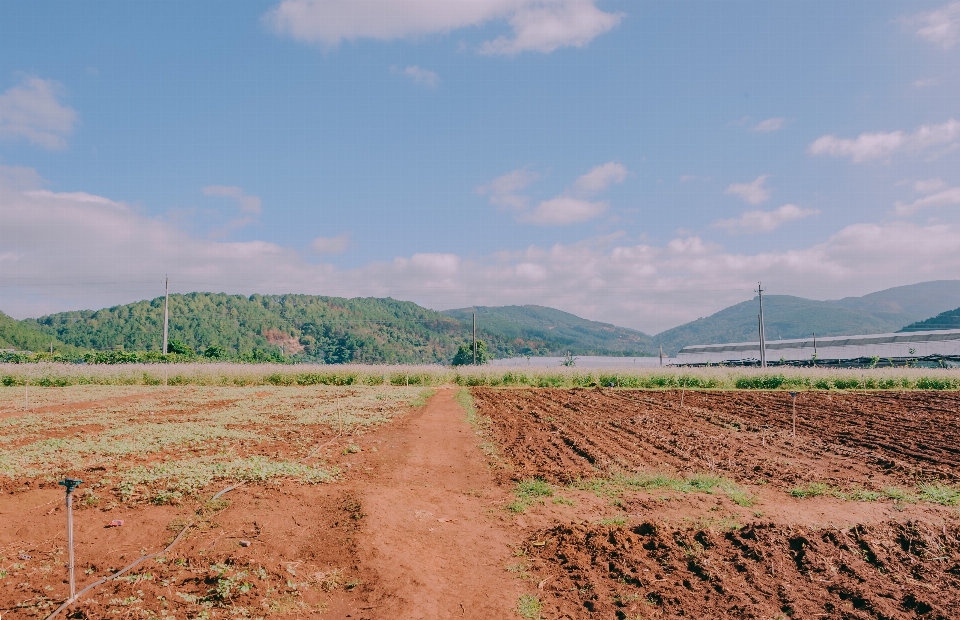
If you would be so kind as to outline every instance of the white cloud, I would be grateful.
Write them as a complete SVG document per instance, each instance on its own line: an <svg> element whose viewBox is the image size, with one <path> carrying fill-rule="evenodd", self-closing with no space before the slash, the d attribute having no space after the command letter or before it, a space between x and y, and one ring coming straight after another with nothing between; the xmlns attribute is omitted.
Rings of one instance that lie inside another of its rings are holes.
<svg viewBox="0 0 960 620"><path fill-rule="evenodd" d="M499 37L482 45L480 51L484 54L514 54L525 51L536 51L548 53L565 46L583 47L595 38L619 25L623 15L603 12L595 6L595 0L542 0L538 2L522 2L523 6L513 14L509 21L513 29L513 37Z"/></svg>
<svg viewBox="0 0 960 620"><path fill-rule="evenodd" d="M903 131L864 133L854 139L844 139L831 135L822 136L809 145L808 152L813 155L829 155L835 157L850 157L853 162L858 163L870 160L887 158L898 152L917 153L939 146L949 145L952 149L960 138L960 122L952 118L946 122L938 125L924 125L918 128L912 134Z"/></svg>
<svg viewBox="0 0 960 620"><path fill-rule="evenodd" d="M772 231L786 223L819 214L819 210L802 208L792 204L787 204L771 211L756 210L745 212L738 218L715 221L713 226L727 230L730 234L745 233L759 233Z"/></svg>
<svg viewBox="0 0 960 620"><path fill-rule="evenodd" d="M574 189L580 193L587 194L604 191L608 189L612 184L620 184L626 179L628 172L624 166L616 162L610 162L595 167L588 172L577 179L574 184Z"/></svg>
<svg viewBox="0 0 960 620"><path fill-rule="evenodd" d="M72 134L78 116L75 110L61 104L58 98L63 88L58 82L27 76L20 84L10 88L0 95L0 139L24 139L36 145L50 149L58 150L66 147L66 137Z"/></svg>
<svg viewBox="0 0 960 620"><path fill-rule="evenodd" d="M349 247L351 234L347 232L334 237L319 237L314 239L311 244L312 251L318 254L329 255L334 255L343 253Z"/></svg>
<svg viewBox="0 0 960 620"><path fill-rule="evenodd" d="M922 88L924 87L938 85L940 81L938 78L929 78L925 79L919 79L913 82L913 86L917 88Z"/></svg>
<svg viewBox="0 0 960 620"><path fill-rule="evenodd" d="M960 205L960 188L951 188L920 198L911 203L907 204L902 202L895 203L895 212L899 215L910 215L924 208Z"/></svg>
<svg viewBox="0 0 960 620"><path fill-rule="evenodd" d="M396 67L391 67L391 73L398 75L402 75L411 80L414 84L430 88L435 88L439 85L440 79L439 75L435 72L415 65L411 65L404 68Z"/></svg>
<svg viewBox="0 0 960 620"><path fill-rule="evenodd" d="M474 305L539 304L560 308L588 318L655 332L751 298L756 281L762 279L770 292L823 299L855 295L924 280L955 279L960 271L960 225L923 225L902 221L848 226L818 244L798 249L741 254L688 234L658 245L611 234L574 243L537 246L468 259L453 254L420 253L346 269L308 262L303 253L265 241L225 242L194 237L161 219L150 217L124 203L81 192L62 193L44 192L39 182L28 188L21 185L30 175L0 171L0 260L11 268L0 269L0 309L19 318L67 309L96 308L162 295L163 274L170 273L174 291L218 291L240 294L302 293L341 296L391 296L439 309Z"/></svg>
<svg viewBox="0 0 960 620"><path fill-rule="evenodd" d="M526 168L518 169L496 178L486 185L477 188L477 192L481 195L488 195L490 203L496 206L517 211L526 209L529 204L529 198L519 193L539 178L539 174L531 171Z"/></svg>
<svg viewBox="0 0 960 620"><path fill-rule="evenodd" d="M922 194L927 194L938 191L947 186L940 178L930 178L932 179L920 180L915 181L913 186L915 191Z"/></svg>
<svg viewBox="0 0 960 620"><path fill-rule="evenodd" d="M785 122L785 119L776 117L760 121L753 129L755 132L768 133L776 131L782 128Z"/></svg>
<svg viewBox="0 0 960 620"><path fill-rule="evenodd" d="M335 46L342 42L366 38L385 41L448 32L463 28L480 26L492 21L508 21L513 31L512 37L499 37L482 45L480 51L487 54L513 54L524 51L551 52L558 48L569 46L582 47L598 36L617 26L623 15L603 12L595 6L594 0L284 0L264 16L265 22L276 32L304 42L319 42L328 46Z"/></svg>
<svg viewBox="0 0 960 620"><path fill-rule="evenodd" d="M214 238L226 238L239 229L250 225L259 223L258 217L262 210L262 202L259 197L245 194L241 188L234 186L208 186L201 189L203 195L225 197L235 200L242 215L229 220L222 226L211 231L210 236Z"/></svg>
<svg viewBox="0 0 960 620"><path fill-rule="evenodd" d="M226 197L235 199L238 203L240 210L244 213L259 215L262 209L262 202L259 197L252 195L246 195L240 187L232 186L206 186L201 190L204 195Z"/></svg>
<svg viewBox="0 0 960 620"><path fill-rule="evenodd" d="M757 205L769 199L771 193L763 186L770 175L764 174L753 181L748 183L735 183L728 186L724 193L730 195L736 195L749 204Z"/></svg>
<svg viewBox="0 0 960 620"><path fill-rule="evenodd" d="M682 175L679 179L679 183L684 183L696 180L699 178L695 175Z"/></svg>
<svg viewBox="0 0 960 620"><path fill-rule="evenodd" d="M570 196L559 196L549 200L543 201L531 212L521 215L519 221L543 225L565 225L587 221L599 216L608 209L609 205L605 202L595 202Z"/></svg>
<svg viewBox="0 0 960 620"><path fill-rule="evenodd" d="M525 168L516 170L495 179L488 184L477 188L477 192L482 195L488 195L491 204L514 211L514 217L519 222L541 225L566 225L587 221L599 216L610 207L606 201L592 201L589 197L606 190L613 184L622 183L629 173L623 165L615 162L608 163L596 166L575 180L571 188L556 197L542 201L531 211L529 197L522 193L530 184L538 179L540 175Z"/></svg>
<svg viewBox="0 0 960 620"><path fill-rule="evenodd" d="M960 2L953 2L935 10L921 13L904 19L903 23L911 28L915 28L915 34L928 41L945 49L951 49L960 39Z"/></svg>

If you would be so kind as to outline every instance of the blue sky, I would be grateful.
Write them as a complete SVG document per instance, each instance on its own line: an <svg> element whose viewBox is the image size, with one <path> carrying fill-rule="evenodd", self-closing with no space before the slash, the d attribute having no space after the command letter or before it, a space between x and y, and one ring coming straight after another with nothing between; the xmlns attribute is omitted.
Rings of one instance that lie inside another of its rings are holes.
<svg viewBox="0 0 960 620"><path fill-rule="evenodd" d="M548 305L653 333L748 298L760 278L768 292L832 298L960 274L960 120L960 2L632 2L602 0L286 0L262 2L132 3L2 2L0 11L0 310L19 317L157 296L165 272L176 290L394 296L436 308L523 303Z"/></svg>

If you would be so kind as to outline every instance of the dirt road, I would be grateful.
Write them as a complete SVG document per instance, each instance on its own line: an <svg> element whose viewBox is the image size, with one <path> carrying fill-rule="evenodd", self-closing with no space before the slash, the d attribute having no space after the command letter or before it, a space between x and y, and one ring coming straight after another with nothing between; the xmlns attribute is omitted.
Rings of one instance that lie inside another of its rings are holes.
<svg viewBox="0 0 960 620"><path fill-rule="evenodd" d="M385 432L379 458L367 460L373 471L368 483L358 487L366 516L359 551L360 564L377 576L370 598L374 618L494 618L511 616L520 591L518 583L503 568L511 558L509 532L498 526L503 511L495 508L505 497L484 462L474 434L454 396L454 389L442 389L420 410Z"/></svg>

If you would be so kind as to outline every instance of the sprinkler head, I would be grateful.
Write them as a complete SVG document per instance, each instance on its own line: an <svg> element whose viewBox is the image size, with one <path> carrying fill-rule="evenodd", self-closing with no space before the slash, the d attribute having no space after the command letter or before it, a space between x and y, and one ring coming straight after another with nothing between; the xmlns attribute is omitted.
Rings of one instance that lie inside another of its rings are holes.
<svg viewBox="0 0 960 620"><path fill-rule="evenodd" d="M789 393L792 398L796 398L797 394L797 392L793 391L789 392Z"/></svg>
<svg viewBox="0 0 960 620"><path fill-rule="evenodd" d="M79 479L66 478L58 483L60 486L64 486L68 494L72 492L76 487L80 485L83 481Z"/></svg>

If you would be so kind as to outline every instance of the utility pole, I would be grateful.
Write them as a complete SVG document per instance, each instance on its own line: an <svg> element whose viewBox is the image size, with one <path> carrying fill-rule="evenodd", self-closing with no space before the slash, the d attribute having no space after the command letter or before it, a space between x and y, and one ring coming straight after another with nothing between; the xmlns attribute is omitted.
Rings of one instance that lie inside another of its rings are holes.
<svg viewBox="0 0 960 620"><path fill-rule="evenodd" d="M474 311L473 316L473 364L476 365L477 363L477 349L476 326L476 314Z"/></svg>
<svg viewBox="0 0 960 620"><path fill-rule="evenodd" d="M168 347L168 312L169 290L169 279L167 275L165 282L165 292L164 313L162 354L166 354Z"/></svg>
<svg viewBox="0 0 960 620"><path fill-rule="evenodd" d="M813 341L814 351L813 362L815 366L817 359L817 352L816 335L814 331L813 333Z"/></svg>
<svg viewBox="0 0 960 620"><path fill-rule="evenodd" d="M659 350L659 366L662 367L663 363L663 354L662 345L661 343Z"/></svg>
<svg viewBox="0 0 960 620"><path fill-rule="evenodd" d="M68 554L68 563L70 594L70 601L73 601L76 596L74 567L73 528L72 505L72 491L83 482L77 479L66 478L58 483L59 485L64 486L66 491L67 534Z"/></svg>
<svg viewBox="0 0 960 620"><path fill-rule="evenodd" d="M760 311L759 318L760 355L761 367L766 369L765 340L764 327L762 303L762 283L758 282L759 307Z"/></svg>

